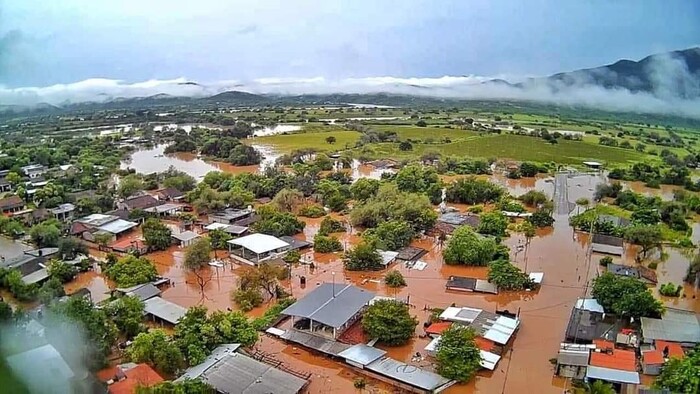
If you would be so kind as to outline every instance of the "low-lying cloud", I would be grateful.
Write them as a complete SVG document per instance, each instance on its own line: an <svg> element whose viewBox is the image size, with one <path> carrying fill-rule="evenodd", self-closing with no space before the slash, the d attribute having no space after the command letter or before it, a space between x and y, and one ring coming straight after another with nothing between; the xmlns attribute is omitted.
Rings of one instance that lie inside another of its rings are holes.
<svg viewBox="0 0 700 394"><path fill-rule="evenodd" d="M563 79L541 78L529 79L519 85L514 85L483 76L445 76L433 78L407 78L387 76L358 78L328 79L323 77L303 78L261 78L250 80L231 80L208 83L194 83L184 78L165 80L151 80L134 83L110 79L91 79L69 84L61 84L44 87L0 88L0 103L7 104L30 105L44 102L56 105L90 101L105 101L121 98L141 97L162 94L174 96L203 97L226 91L237 90L260 94L292 95L307 94L355 93L386 93L464 99L522 100L564 105L593 107L606 110L669 114L700 118L700 74L691 71L683 60L670 55L657 55L644 66L644 71L638 76L618 75L613 71L605 68L569 73Z"/></svg>

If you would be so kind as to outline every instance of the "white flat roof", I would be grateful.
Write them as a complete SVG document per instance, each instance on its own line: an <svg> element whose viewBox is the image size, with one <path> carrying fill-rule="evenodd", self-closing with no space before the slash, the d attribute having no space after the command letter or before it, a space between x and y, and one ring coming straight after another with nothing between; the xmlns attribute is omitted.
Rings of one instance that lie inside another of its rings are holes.
<svg viewBox="0 0 700 394"><path fill-rule="evenodd" d="M256 233L228 241L229 244L240 246L253 252L259 254L268 252L291 246L286 242L273 236L265 234Z"/></svg>
<svg viewBox="0 0 700 394"><path fill-rule="evenodd" d="M584 165L593 166L600 166L603 165L599 162L593 161L584 161L583 163Z"/></svg>
<svg viewBox="0 0 700 394"><path fill-rule="evenodd" d="M541 284L544 276L544 273L542 272L531 272L529 275L529 279L533 281L533 282L537 284Z"/></svg>
<svg viewBox="0 0 700 394"><path fill-rule="evenodd" d="M382 260L383 260L382 264L386 266L396 259L399 253L397 253L399 252L378 250L378 253L382 256Z"/></svg>
<svg viewBox="0 0 700 394"><path fill-rule="evenodd" d="M576 300L575 309L579 309L594 312L605 313L604 308L600 305L596 299L590 298L584 298Z"/></svg>
<svg viewBox="0 0 700 394"><path fill-rule="evenodd" d="M215 222L203 227L207 230L210 231L220 229L224 229L228 227L230 225L222 223Z"/></svg>
<svg viewBox="0 0 700 394"><path fill-rule="evenodd" d="M481 359L480 364L483 368L490 370L494 370L497 364L501 357L501 356L497 355L493 353L482 350L480 350Z"/></svg>
<svg viewBox="0 0 700 394"><path fill-rule="evenodd" d="M182 242L186 242L197 238L200 236L198 234L191 231L183 231L185 232L171 234L173 237Z"/></svg>

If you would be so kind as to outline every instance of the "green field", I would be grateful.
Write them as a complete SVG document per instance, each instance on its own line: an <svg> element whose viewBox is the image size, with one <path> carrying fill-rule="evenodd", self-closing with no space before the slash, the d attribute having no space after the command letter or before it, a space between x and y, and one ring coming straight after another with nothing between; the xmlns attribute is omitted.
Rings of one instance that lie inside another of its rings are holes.
<svg viewBox="0 0 700 394"><path fill-rule="evenodd" d="M330 131L326 132L311 132L261 137L247 140L247 142L260 145L270 146L282 153L288 153L294 150L308 148L314 148L320 151L333 151L345 149L346 145L351 148L360 137L361 133L353 131ZM325 139L330 136L334 136L337 141L333 144L328 144Z"/></svg>
<svg viewBox="0 0 700 394"><path fill-rule="evenodd" d="M475 132L470 130L462 130L457 128L451 129L435 127L402 126L387 125L372 125L370 128L383 131L393 131L397 133L400 140L412 139L413 140L424 140L427 138L431 138L435 140L440 140L444 138L448 138L454 141L454 140L479 135Z"/></svg>

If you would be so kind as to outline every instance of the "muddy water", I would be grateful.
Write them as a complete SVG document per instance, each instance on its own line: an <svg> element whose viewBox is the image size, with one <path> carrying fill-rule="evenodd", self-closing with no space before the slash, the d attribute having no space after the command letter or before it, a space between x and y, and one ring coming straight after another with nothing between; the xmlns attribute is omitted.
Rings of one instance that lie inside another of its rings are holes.
<svg viewBox="0 0 700 394"><path fill-rule="evenodd" d="M690 261L692 260L694 251L685 249L665 248L665 252L669 257L659 260L658 265L656 270L658 282L654 290L656 296L660 298L667 307L692 310L700 314L700 289L683 281L687 271ZM658 293L658 289L664 284L670 282L676 285L682 284L684 288L681 297L668 297L662 296Z"/></svg>
<svg viewBox="0 0 700 394"><path fill-rule="evenodd" d="M130 160L122 162L120 168L123 169L134 169L137 173L147 174L166 171L171 166L178 170L188 173L197 179L203 178L208 172L215 171L220 171L233 173L258 172L261 167L256 165L250 166L234 166L227 163L212 161L206 161L193 154L180 152L168 155L164 155L164 151L167 145L163 144L149 149L140 150L133 153Z"/></svg>
<svg viewBox="0 0 700 394"><path fill-rule="evenodd" d="M672 185L660 185L660 188L650 188L644 185L644 183L639 181L630 182L626 181L623 181L622 184L627 188L635 192L648 196L657 196L661 197L665 201L669 201L673 200L675 190L681 190L684 188L682 186Z"/></svg>

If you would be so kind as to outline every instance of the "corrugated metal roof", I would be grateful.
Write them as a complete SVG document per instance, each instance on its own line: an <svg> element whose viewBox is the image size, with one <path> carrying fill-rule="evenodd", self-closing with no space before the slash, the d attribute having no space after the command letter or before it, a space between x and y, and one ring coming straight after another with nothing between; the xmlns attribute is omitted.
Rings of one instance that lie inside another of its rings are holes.
<svg viewBox="0 0 700 394"><path fill-rule="evenodd" d="M255 394L298 394L307 383L305 380L247 356L239 353L233 353L221 359L201 375L201 379L216 389L217 392L228 393Z"/></svg>
<svg viewBox="0 0 700 394"><path fill-rule="evenodd" d="M422 369L416 366L406 364L402 362L386 357L371 363L364 368L396 380L424 390L432 391L444 385L450 384L451 381L439 375Z"/></svg>
<svg viewBox="0 0 700 394"><path fill-rule="evenodd" d="M484 350L480 350L481 359L480 364L483 368L490 370L494 370L497 364L501 358L501 356Z"/></svg>
<svg viewBox="0 0 700 394"><path fill-rule="evenodd" d="M117 219L113 221L98 227L99 230L107 232L114 234L119 234L135 227L139 224L121 219Z"/></svg>
<svg viewBox="0 0 700 394"><path fill-rule="evenodd" d="M50 276L45 268L42 268L34 272L23 277L22 276L22 281L26 284L28 285L40 282L48 278Z"/></svg>
<svg viewBox="0 0 700 394"><path fill-rule="evenodd" d="M497 286L491 283L486 280L481 279L477 279L475 284L474 291L485 293L498 294L498 290Z"/></svg>
<svg viewBox="0 0 700 394"><path fill-rule="evenodd" d="M348 360L364 366L372 362L385 355L387 351L363 344L358 344L339 353L338 356L344 358Z"/></svg>
<svg viewBox="0 0 700 394"><path fill-rule="evenodd" d="M592 253L593 252L604 254L608 254L617 256L621 256L625 253L623 247L607 245L595 243L591 246Z"/></svg>
<svg viewBox="0 0 700 394"><path fill-rule="evenodd" d="M130 296L135 296L141 300L144 301L157 296L160 295L161 292L157 287L150 283L145 284L141 285L126 294Z"/></svg>
<svg viewBox="0 0 700 394"><path fill-rule="evenodd" d="M182 376L175 380L176 382L183 381L186 379L197 379L205 371L219 360L226 356L235 352L240 346L240 344L222 344L214 349L210 355L201 363L187 369Z"/></svg>
<svg viewBox="0 0 700 394"><path fill-rule="evenodd" d="M644 317L641 318L642 334L645 340L663 340L686 343L700 343L700 323L697 316L694 312L681 310L668 307L661 319L657 319Z"/></svg>
<svg viewBox="0 0 700 394"><path fill-rule="evenodd" d="M255 233L239 238L227 241L230 244L240 246L253 252L259 254L265 253L289 247L290 245L282 240L273 236L259 233Z"/></svg>
<svg viewBox="0 0 700 394"><path fill-rule="evenodd" d="M568 365L584 366L588 365L590 352L587 348L587 350L560 350L557 357L557 361L559 364Z"/></svg>
<svg viewBox="0 0 700 394"><path fill-rule="evenodd" d="M51 393L72 392L69 382L75 377L74 373L66 362L56 349L52 345L48 344L11 356L7 357L7 364L14 373L24 378L29 390L38 393Z"/></svg>
<svg viewBox="0 0 700 394"><path fill-rule="evenodd" d="M303 298L284 310L282 314L290 316L295 316L308 318L328 326L337 328L341 326L361 310L368 302L374 298L374 294L370 292L351 285L324 283Z"/></svg>
<svg viewBox="0 0 700 394"><path fill-rule="evenodd" d="M395 260L399 253L394 251L389 251L377 250L377 252L381 255L382 259L382 264L386 266Z"/></svg>
<svg viewBox="0 0 700 394"><path fill-rule="evenodd" d="M604 313L604 308L600 305L596 299L590 298L586 298L584 299L579 299L576 301L575 308L577 309L595 312Z"/></svg>
<svg viewBox="0 0 700 394"><path fill-rule="evenodd" d="M637 372L625 371L607 368L592 366L588 366L586 374L586 378L598 379L610 382L622 383L639 384L640 382L639 374Z"/></svg>
<svg viewBox="0 0 700 394"><path fill-rule="evenodd" d="M149 299L144 302L145 306L145 312L161 319L171 324L175 324L186 314L187 310L180 306L169 301L165 300L160 297L155 297Z"/></svg>
<svg viewBox="0 0 700 394"><path fill-rule="evenodd" d="M184 232L172 234L172 237L182 242L185 242L190 241L199 237L199 235L198 234L191 231L184 231Z"/></svg>

